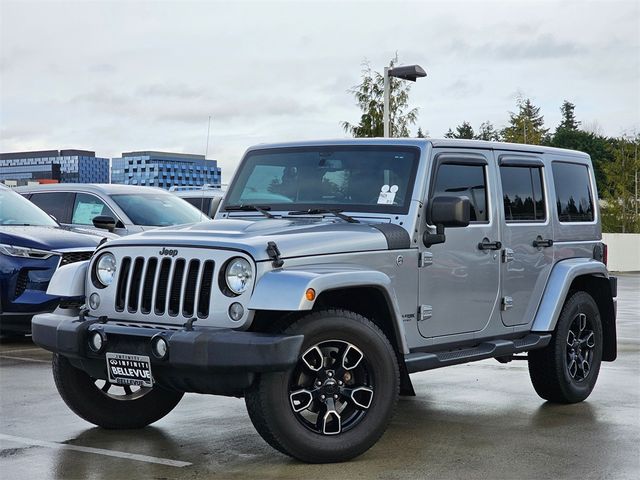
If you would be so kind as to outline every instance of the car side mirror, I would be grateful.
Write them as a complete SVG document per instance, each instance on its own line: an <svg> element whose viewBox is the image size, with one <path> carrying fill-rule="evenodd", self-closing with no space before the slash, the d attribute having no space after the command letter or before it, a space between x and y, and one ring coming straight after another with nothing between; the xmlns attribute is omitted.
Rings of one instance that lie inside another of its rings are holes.
<svg viewBox="0 0 640 480"><path fill-rule="evenodd" d="M436 234L425 232L423 236L423 243L428 247L435 244L444 243L446 238L444 232L445 227L450 228L456 228L469 226L470 220L470 203L468 197L464 196L440 196L432 199L427 211L427 222L432 225L436 225Z"/></svg>
<svg viewBox="0 0 640 480"><path fill-rule="evenodd" d="M109 232L113 232L116 227L116 221L113 217L109 216L100 215L93 218L92 222L96 228L108 230Z"/></svg>

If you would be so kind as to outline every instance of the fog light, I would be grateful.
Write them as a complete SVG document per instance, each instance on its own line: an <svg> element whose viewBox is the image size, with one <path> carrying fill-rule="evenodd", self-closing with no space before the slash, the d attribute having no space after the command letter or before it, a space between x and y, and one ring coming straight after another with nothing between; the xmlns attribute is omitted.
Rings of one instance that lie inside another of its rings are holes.
<svg viewBox="0 0 640 480"><path fill-rule="evenodd" d="M228 313L230 318L235 321L239 320L243 317L244 313L244 309L242 305L237 302L235 302L230 305Z"/></svg>
<svg viewBox="0 0 640 480"><path fill-rule="evenodd" d="M100 297L98 293L92 293L89 298L89 305L92 310L97 310L100 305Z"/></svg>
<svg viewBox="0 0 640 480"><path fill-rule="evenodd" d="M105 340L100 332L95 331L90 334L89 341L89 347L93 352L97 353L101 352L105 344Z"/></svg>
<svg viewBox="0 0 640 480"><path fill-rule="evenodd" d="M168 354L168 343L162 336L157 336L152 339L152 351L155 356L160 359L165 359Z"/></svg>

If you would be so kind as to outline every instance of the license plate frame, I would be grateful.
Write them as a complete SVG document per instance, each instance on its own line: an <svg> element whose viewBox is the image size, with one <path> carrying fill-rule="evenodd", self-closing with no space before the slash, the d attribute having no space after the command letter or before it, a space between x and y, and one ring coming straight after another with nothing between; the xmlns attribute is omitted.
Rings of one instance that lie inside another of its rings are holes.
<svg viewBox="0 0 640 480"><path fill-rule="evenodd" d="M110 383L125 386L153 387L154 382L152 373L150 357L141 355L128 354L113 352L106 352L106 358L108 378Z"/></svg>

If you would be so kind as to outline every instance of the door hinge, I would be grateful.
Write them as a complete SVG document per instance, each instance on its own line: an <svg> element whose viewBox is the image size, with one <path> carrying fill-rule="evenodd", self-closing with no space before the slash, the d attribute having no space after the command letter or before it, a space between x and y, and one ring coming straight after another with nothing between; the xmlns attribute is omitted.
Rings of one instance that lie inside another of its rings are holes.
<svg viewBox="0 0 640 480"><path fill-rule="evenodd" d="M502 310L505 311L513 307L513 298L509 296L506 296L502 298Z"/></svg>
<svg viewBox="0 0 640 480"><path fill-rule="evenodd" d="M418 311L418 320L421 321L427 320L431 318L432 316L432 306L430 305L420 305Z"/></svg>
<svg viewBox="0 0 640 480"><path fill-rule="evenodd" d="M507 248L506 247L503 251L502 259L503 263L507 263L513 261L515 256L514 250Z"/></svg>
<svg viewBox="0 0 640 480"><path fill-rule="evenodd" d="M420 254L419 263L419 267L424 267L429 266L433 264L433 254L430 252L421 252Z"/></svg>

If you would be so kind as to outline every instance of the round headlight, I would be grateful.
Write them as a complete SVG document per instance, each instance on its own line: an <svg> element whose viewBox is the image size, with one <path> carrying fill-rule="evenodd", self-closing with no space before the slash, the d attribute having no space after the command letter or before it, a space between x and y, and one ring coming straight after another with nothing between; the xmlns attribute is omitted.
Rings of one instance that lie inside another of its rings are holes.
<svg viewBox="0 0 640 480"><path fill-rule="evenodd" d="M96 277L100 284L106 287L110 285L115 277L116 265L116 260L113 254L109 253L104 253L106 254L101 255L96 264L95 271Z"/></svg>
<svg viewBox="0 0 640 480"><path fill-rule="evenodd" d="M252 272L250 263L244 259L239 257L231 260L227 265L225 274L227 287L234 293L238 295L246 291L252 280Z"/></svg>

